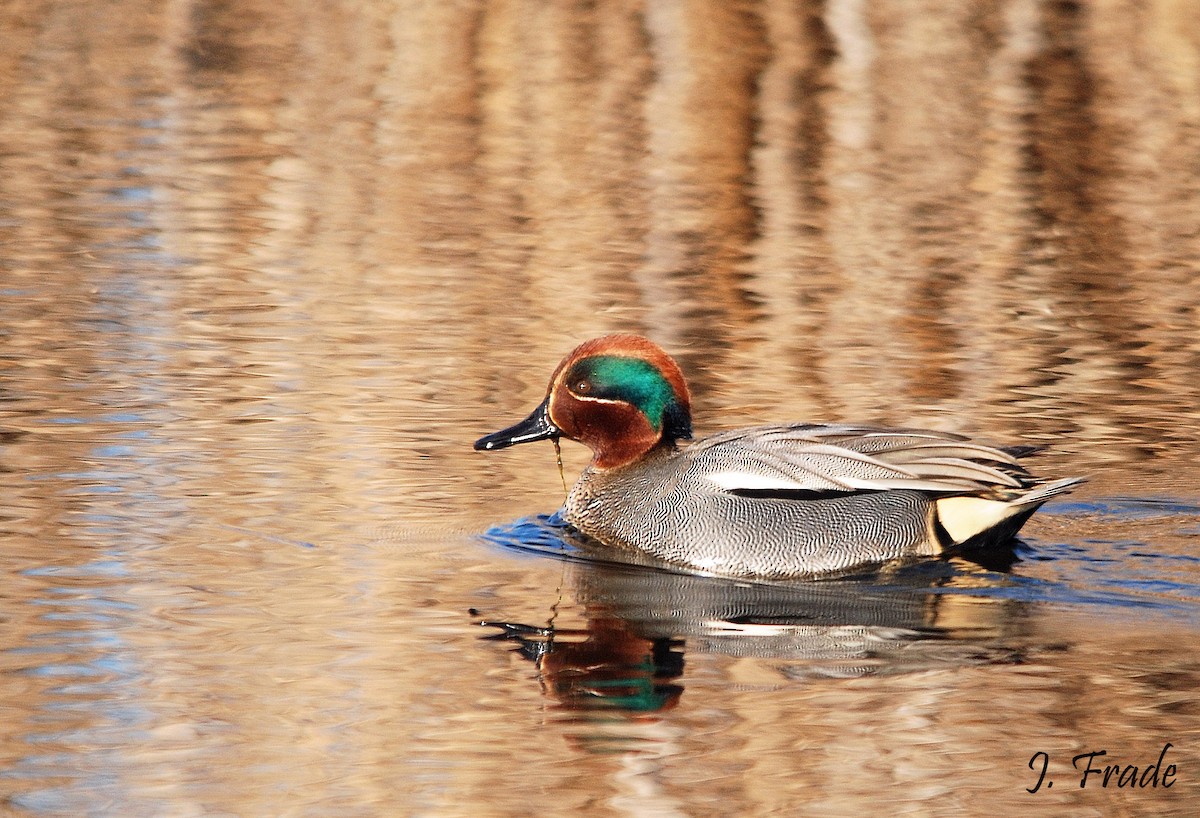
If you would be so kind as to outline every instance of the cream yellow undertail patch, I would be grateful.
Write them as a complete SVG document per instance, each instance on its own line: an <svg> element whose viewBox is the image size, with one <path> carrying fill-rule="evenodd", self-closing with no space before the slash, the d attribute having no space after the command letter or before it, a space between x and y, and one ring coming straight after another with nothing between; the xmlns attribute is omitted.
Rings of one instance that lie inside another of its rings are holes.
<svg viewBox="0 0 1200 818"><path fill-rule="evenodd" d="M938 499L935 503L938 520L945 531L956 544L962 543L977 535L994 527L1007 518L1020 511L1022 506L1007 502L968 496L952 496Z"/></svg>

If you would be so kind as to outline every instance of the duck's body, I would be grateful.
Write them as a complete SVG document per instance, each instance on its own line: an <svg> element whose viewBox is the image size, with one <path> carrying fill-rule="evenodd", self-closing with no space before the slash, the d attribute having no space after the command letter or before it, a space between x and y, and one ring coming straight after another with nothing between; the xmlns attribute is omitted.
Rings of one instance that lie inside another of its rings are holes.
<svg viewBox="0 0 1200 818"><path fill-rule="evenodd" d="M938 555L948 548L1007 541L1046 498L1069 488L1075 481L1036 485L1002 451L989 450L948 435L857 427L799 425L756 427L708 437L684 449L658 449L630 466L606 469L588 468L572 489L564 507L565 519L585 534L609 544L637 548L665 560L724 575L771 577L796 577L842 572L860 565L910 556ZM863 457L863 449L879 453Z"/></svg>
<svg viewBox="0 0 1200 818"><path fill-rule="evenodd" d="M690 399L679 368L660 348L636 336L617 335L589 341L567 356L552 378L547 399L525 422L477 441L476 449L490 449L562 435L588 444L597 455L570 492L562 511L567 521L586 535L609 545L637 549L667 561L722 575L782 578L841 573L866 564L1009 540L1045 500L1076 485L1079 479L1040 482L1019 466L1013 453L940 432L855 426L799 424L755 427L716 434L680 450L675 442L690 435Z"/></svg>

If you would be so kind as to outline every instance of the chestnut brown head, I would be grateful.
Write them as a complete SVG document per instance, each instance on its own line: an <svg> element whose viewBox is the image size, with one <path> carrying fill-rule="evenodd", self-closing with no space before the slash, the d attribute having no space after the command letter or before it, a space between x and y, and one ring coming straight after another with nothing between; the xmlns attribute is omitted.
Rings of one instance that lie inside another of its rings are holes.
<svg viewBox="0 0 1200 818"><path fill-rule="evenodd" d="M562 436L583 443L594 451L594 466L607 469L633 462L658 446L673 446L678 440L691 438L690 396L680 368L661 348L641 336L616 334L587 341L571 352L559 365L550 379L547 397L527 419L514 426L480 439L475 445L476 450L492 450L525 442Z"/></svg>

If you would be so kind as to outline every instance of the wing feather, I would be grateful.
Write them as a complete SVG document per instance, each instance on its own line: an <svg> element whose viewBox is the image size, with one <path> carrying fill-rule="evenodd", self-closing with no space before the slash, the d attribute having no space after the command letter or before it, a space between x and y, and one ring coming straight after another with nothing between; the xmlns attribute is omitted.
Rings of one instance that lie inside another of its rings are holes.
<svg viewBox="0 0 1200 818"><path fill-rule="evenodd" d="M1000 450L969 441L957 435L930 431L837 425L825 426L798 424L787 426L762 426L722 433L699 441L685 451L695 472L724 491L845 492L905 489L942 493L963 493L991 488L1024 486L1024 472L1012 456Z"/></svg>

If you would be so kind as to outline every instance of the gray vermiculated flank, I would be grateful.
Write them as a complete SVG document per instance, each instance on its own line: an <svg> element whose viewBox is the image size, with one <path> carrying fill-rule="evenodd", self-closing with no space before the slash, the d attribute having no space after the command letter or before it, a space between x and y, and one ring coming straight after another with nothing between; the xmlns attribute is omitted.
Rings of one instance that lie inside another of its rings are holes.
<svg viewBox="0 0 1200 818"><path fill-rule="evenodd" d="M695 473L681 472L663 492L652 490L655 468L599 475L578 483L566 502L566 519L585 533L609 543L637 548L662 559L719 573L760 576L793 576L841 571L859 563L888 560L908 554L937 553L936 545L929 543L926 531L931 500L917 491L872 492L815 500L800 500L741 497L712 489Z"/></svg>

